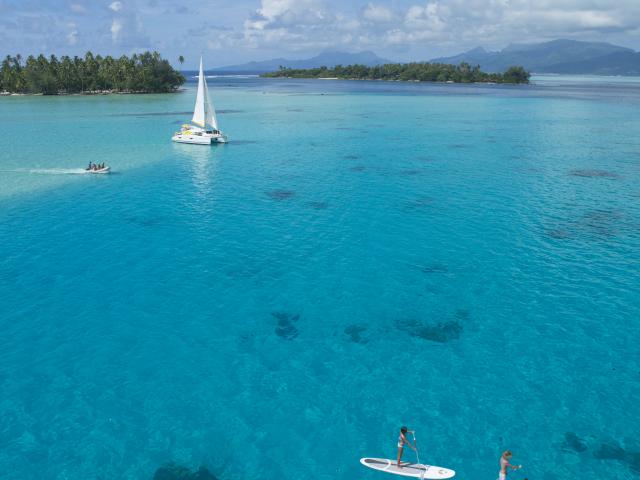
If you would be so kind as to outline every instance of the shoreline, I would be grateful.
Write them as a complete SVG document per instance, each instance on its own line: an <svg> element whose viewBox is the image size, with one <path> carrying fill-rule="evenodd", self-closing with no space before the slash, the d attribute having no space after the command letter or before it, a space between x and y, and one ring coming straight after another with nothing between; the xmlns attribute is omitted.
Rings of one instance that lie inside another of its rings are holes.
<svg viewBox="0 0 640 480"><path fill-rule="evenodd" d="M349 80L390 81L429 83L485 83L524 84L529 83L531 74L521 66L510 66L503 72L486 72L481 70L479 65L472 66L462 61L459 65L455 65L435 63L424 63L388 64L372 66L360 65L337 65L331 68L324 66L317 68L287 68L281 66L278 70L264 73L262 77L273 78L281 77L290 78L307 78L328 79L333 78Z"/></svg>
<svg viewBox="0 0 640 480"><path fill-rule="evenodd" d="M287 77L281 76L273 77L260 75L260 78L271 79L281 79L296 80L300 79L311 80L333 80L356 81L371 81L386 82L409 83L443 84L470 85L531 85L530 81L526 83L522 82L456 82L452 80L442 81L418 80L413 79L409 80L389 79L359 78L322 77Z"/></svg>
<svg viewBox="0 0 640 480"><path fill-rule="evenodd" d="M10 97L11 96L45 96L49 97L64 96L83 96L106 95L134 95L141 94L139 95L158 94L171 94L180 93L187 90L184 88L179 88L173 91L163 92L133 91L121 91L103 90L79 92L72 93L64 92L59 92L55 94L33 93L20 93L16 92L0 91L0 96Z"/></svg>

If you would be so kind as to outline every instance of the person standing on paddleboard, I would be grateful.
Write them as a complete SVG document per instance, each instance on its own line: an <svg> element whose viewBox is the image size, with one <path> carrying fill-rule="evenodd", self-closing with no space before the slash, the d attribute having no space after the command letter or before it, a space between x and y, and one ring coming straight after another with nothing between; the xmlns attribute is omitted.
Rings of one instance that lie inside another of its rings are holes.
<svg viewBox="0 0 640 480"><path fill-rule="evenodd" d="M401 464L400 464L403 453L403 449L405 444L415 451L416 449L414 445L412 445L406 437L408 430L406 426L402 426L400 429L400 435L399 433L397 448L398 446L397 461L397 466L401 468Z"/></svg>
<svg viewBox="0 0 640 480"><path fill-rule="evenodd" d="M506 480L507 472L507 468L511 468L513 470L517 470L523 467L521 465L515 466L510 463L510 460L512 456L512 452L508 450L504 451L500 459L500 468L498 480Z"/></svg>

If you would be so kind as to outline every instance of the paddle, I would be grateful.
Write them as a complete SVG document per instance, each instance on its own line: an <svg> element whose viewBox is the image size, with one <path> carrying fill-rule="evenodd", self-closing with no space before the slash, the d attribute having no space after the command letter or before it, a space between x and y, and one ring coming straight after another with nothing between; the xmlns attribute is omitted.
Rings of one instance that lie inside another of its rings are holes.
<svg viewBox="0 0 640 480"><path fill-rule="evenodd" d="M416 438L415 431L410 431L410 432L412 435L414 441L414 445L413 450L415 451L417 459L417 463L419 464L420 463L419 459L419 455L417 447L417 442Z"/></svg>
<svg viewBox="0 0 640 480"><path fill-rule="evenodd" d="M417 446L417 441L415 433L415 431L411 431L412 436L414 441L414 448L413 448L416 454L417 464L420 465L421 465L419 457L419 452ZM425 472L426 474L426 469L422 471L421 478L421 479L424 478Z"/></svg>

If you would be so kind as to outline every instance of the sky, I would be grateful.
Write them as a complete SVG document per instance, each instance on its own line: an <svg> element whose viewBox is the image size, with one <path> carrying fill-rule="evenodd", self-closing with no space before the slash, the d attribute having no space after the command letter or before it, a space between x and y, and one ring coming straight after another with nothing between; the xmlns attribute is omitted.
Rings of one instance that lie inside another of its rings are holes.
<svg viewBox="0 0 640 480"><path fill-rule="evenodd" d="M203 54L207 68L280 57L292 59L309 57L328 50L357 52L367 50L394 61L427 60L439 56L455 54L479 46L498 51L511 43L527 43L564 38L592 41L605 41L640 50L640 0L246 0L0 0L0 54L33 54L82 55L88 50L105 55L129 54L150 49L158 51L176 66L179 54L185 57L184 68L195 68L199 55Z"/></svg>

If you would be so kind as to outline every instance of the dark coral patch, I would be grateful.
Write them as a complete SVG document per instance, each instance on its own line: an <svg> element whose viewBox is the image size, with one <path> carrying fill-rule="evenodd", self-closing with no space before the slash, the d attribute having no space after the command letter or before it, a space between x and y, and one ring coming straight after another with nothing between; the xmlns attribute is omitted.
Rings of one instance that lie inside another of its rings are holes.
<svg viewBox="0 0 640 480"><path fill-rule="evenodd" d="M248 345L252 343L255 339L256 335L255 332L244 332L239 335L239 342L244 345Z"/></svg>
<svg viewBox="0 0 640 480"><path fill-rule="evenodd" d="M609 237L617 235L619 222L623 217L621 210L609 209L597 209L586 212L582 217L580 222L582 226L594 234L601 236Z"/></svg>
<svg viewBox="0 0 640 480"><path fill-rule="evenodd" d="M400 171L401 176L402 175L409 176L421 175L419 174L423 173L422 170L414 169L409 169Z"/></svg>
<svg viewBox="0 0 640 480"><path fill-rule="evenodd" d="M441 322L434 326L426 326L419 330L417 333L419 337L436 342L445 343L460 338L463 329L462 324L456 321L448 321L446 322Z"/></svg>
<svg viewBox="0 0 640 480"><path fill-rule="evenodd" d="M425 196L420 196L413 200L405 203L405 208L410 209L419 209L431 206L435 200L433 197Z"/></svg>
<svg viewBox="0 0 640 480"><path fill-rule="evenodd" d="M288 190L280 189L276 189L265 193L270 198L274 200L284 200L292 198L295 194L295 192Z"/></svg>
<svg viewBox="0 0 640 480"><path fill-rule="evenodd" d="M297 337L300 331L294 325L299 319L299 315L286 312L272 312L271 315L277 319L277 325L275 329L275 333L282 338L287 340L291 340Z"/></svg>
<svg viewBox="0 0 640 480"><path fill-rule="evenodd" d="M603 170L593 169L577 169L569 171L569 175L580 177L595 178L619 178L619 175L613 172Z"/></svg>
<svg viewBox="0 0 640 480"><path fill-rule="evenodd" d="M596 459L614 461L624 462L634 475L640 475L640 452L636 451L625 450L616 440L610 440L601 444L600 448L592 454Z"/></svg>
<svg viewBox="0 0 640 480"><path fill-rule="evenodd" d="M289 340L295 339L299 335L299 331L294 325L287 323L283 321L279 321L277 326L274 332L280 337Z"/></svg>
<svg viewBox="0 0 640 480"><path fill-rule="evenodd" d="M354 324L348 326L344 329L344 333L355 343L364 344L368 342L368 340L362 337L361 334L366 331L366 327L359 325Z"/></svg>
<svg viewBox="0 0 640 480"><path fill-rule="evenodd" d="M626 459L630 469L634 474L639 475L640 475L640 452L628 452L627 455L627 459Z"/></svg>
<svg viewBox="0 0 640 480"><path fill-rule="evenodd" d="M434 262L421 267L421 271L426 274L443 273L448 273L448 268L445 264Z"/></svg>
<svg viewBox="0 0 640 480"><path fill-rule="evenodd" d="M574 452L581 453L587 450L588 448L586 444L576 433L572 432L565 432L564 442L562 444L562 449L566 451L570 451Z"/></svg>
<svg viewBox="0 0 640 480"><path fill-rule="evenodd" d="M564 229L548 229L545 233L548 237L556 239L566 239L571 237L571 235L569 231Z"/></svg>
<svg viewBox="0 0 640 480"><path fill-rule="evenodd" d="M352 160L356 160L361 158L361 156L356 154L348 154L343 156L344 159Z"/></svg>
<svg viewBox="0 0 640 480"><path fill-rule="evenodd" d="M606 443L602 443L599 449L593 454L595 458L605 460L624 460L626 456L626 451L615 441L613 440Z"/></svg>
<svg viewBox="0 0 640 480"><path fill-rule="evenodd" d="M411 336L438 343L447 343L460 338L463 328L462 324L458 320L445 321L434 324L429 324L413 319L408 319L397 322L397 327L406 332Z"/></svg>
<svg viewBox="0 0 640 480"><path fill-rule="evenodd" d="M350 168L350 171L357 172L361 172L365 170L367 168L363 166L355 166Z"/></svg>
<svg viewBox="0 0 640 480"><path fill-rule="evenodd" d="M583 235L605 238L609 238L617 236L621 231L629 227L628 221L628 217L625 211L618 209L594 209L587 211L567 222L566 226L545 230L546 236L558 240L573 238Z"/></svg>

